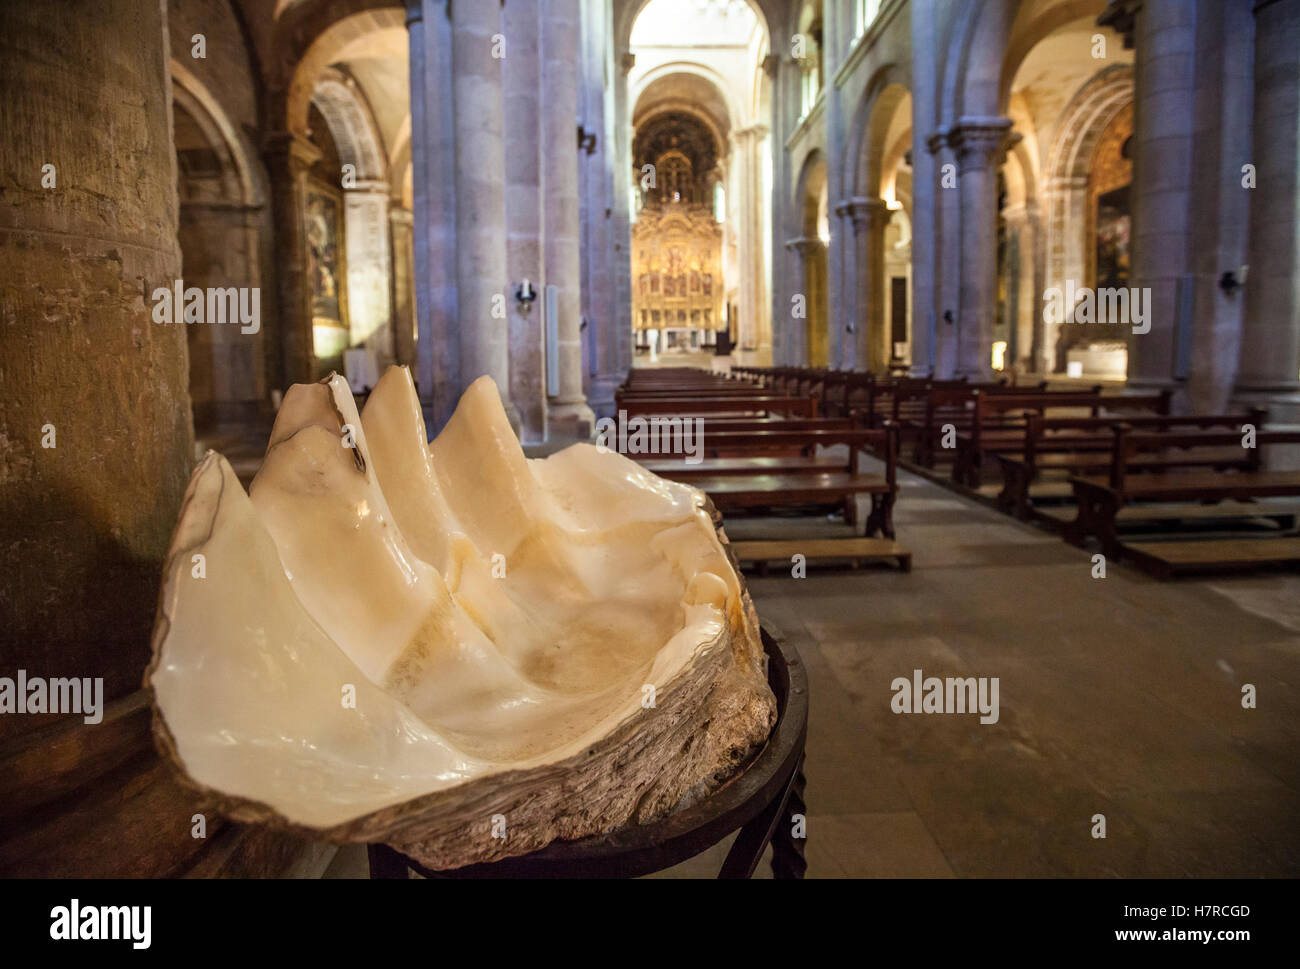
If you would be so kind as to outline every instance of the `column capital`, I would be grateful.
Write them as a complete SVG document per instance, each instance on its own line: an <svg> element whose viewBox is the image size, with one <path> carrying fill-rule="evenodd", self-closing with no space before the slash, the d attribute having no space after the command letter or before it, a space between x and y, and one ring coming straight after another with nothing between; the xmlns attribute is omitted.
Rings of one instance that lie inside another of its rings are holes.
<svg viewBox="0 0 1300 969"><path fill-rule="evenodd" d="M1122 36L1125 49L1133 49L1137 13L1141 8L1143 0L1109 0L1107 7L1096 19L1097 26L1110 27Z"/></svg>
<svg viewBox="0 0 1300 969"><path fill-rule="evenodd" d="M628 49L624 49L620 55L620 67L625 75L631 71L635 65L637 55Z"/></svg>
<svg viewBox="0 0 1300 969"><path fill-rule="evenodd" d="M780 65L780 55L769 53L762 59L761 66L765 74L771 79L775 78Z"/></svg>
<svg viewBox="0 0 1300 969"><path fill-rule="evenodd" d="M802 256L806 257L808 253L815 251L818 248L826 248L826 243L818 237L801 237L789 240L785 243L786 249L798 253Z"/></svg>
<svg viewBox="0 0 1300 969"><path fill-rule="evenodd" d="M414 224L413 214L412 211L399 204L393 203L390 207L388 213L389 221L395 224L409 226Z"/></svg>
<svg viewBox="0 0 1300 969"><path fill-rule="evenodd" d="M1036 221L1040 215L1039 205L1036 201L1031 200L1008 206L1002 209L1001 216L1009 225L1024 225Z"/></svg>
<svg viewBox="0 0 1300 969"><path fill-rule="evenodd" d="M353 187L345 189L345 194L381 194L387 196L390 192L390 184L384 179L357 179Z"/></svg>
<svg viewBox="0 0 1300 969"><path fill-rule="evenodd" d="M304 173L322 157L323 152L307 139L293 132L281 131L269 133L262 141L262 154L272 166L282 166L295 176Z"/></svg>
<svg viewBox="0 0 1300 969"><path fill-rule="evenodd" d="M767 134L770 129L766 124L760 123L755 123L745 127L736 129L731 132L729 137L734 142L739 143L745 140L760 140Z"/></svg>
<svg viewBox="0 0 1300 969"><path fill-rule="evenodd" d="M945 147L949 146L950 127L946 125L942 125L937 128L935 132L928 136L925 143L927 148L930 153L936 155Z"/></svg>
<svg viewBox="0 0 1300 969"><path fill-rule="evenodd" d="M1000 165L1005 158L1006 151L1022 137L1010 130L1013 123L1010 118L991 116L987 117L963 117L951 129L948 136L949 144L954 148L960 172L980 170Z"/></svg>
<svg viewBox="0 0 1300 969"><path fill-rule="evenodd" d="M851 218L855 234L859 234L866 231L881 230L887 225L892 216L892 211L886 201L878 198L855 197L839 204L836 208L837 214Z"/></svg>

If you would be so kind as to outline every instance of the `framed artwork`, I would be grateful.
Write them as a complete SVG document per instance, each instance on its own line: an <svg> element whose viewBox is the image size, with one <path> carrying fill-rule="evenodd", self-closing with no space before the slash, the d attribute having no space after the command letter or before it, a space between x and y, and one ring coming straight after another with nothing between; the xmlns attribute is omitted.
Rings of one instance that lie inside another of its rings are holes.
<svg viewBox="0 0 1300 969"><path fill-rule="evenodd" d="M341 200L335 195L309 187L306 205L306 234L309 278L312 288L312 314L314 322L344 325L341 310L343 305L340 225L341 226Z"/></svg>
<svg viewBox="0 0 1300 969"><path fill-rule="evenodd" d="M1098 288L1117 287L1127 287L1130 267L1130 242L1131 220L1129 201L1129 185L1099 195L1097 203L1096 224L1096 276Z"/></svg>

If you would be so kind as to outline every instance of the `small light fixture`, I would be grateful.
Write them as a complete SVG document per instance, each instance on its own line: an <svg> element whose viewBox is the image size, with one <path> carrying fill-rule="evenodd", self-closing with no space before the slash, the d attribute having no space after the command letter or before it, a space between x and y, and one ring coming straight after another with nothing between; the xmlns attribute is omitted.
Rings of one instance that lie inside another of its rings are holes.
<svg viewBox="0 0 1300 969"><path fill-rule="evenodd" d="M587 132L583 124L577 125L577 139L579 149L584 151L588 155L593 154L596 149L596 132Z"/></svg>
<svg viewBox="0 0 1300 969"><path fill-rule="evenodd" d="M516 290L516 299L518 303L521 314L526 316L530 312L532 305L536 298L536 291L529 280L525 278Z"/></svg>
<svg viewBox="0 0 1300 969"><path fill-rule="evenodd" d="M1248 270L1247 266L1243 265L1237 271L1229 270L1224 272L1219 281L1219 286L1228 296L1245 286Z"/></svg>

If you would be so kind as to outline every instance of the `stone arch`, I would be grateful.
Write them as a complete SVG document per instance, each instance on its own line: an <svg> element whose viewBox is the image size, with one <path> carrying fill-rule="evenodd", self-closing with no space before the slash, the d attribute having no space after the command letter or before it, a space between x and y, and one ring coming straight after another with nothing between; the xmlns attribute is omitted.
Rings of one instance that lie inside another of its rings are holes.
<svg viewBox="0 0 1300 969"><path fill-rule="evenodd" d="M324 117L338 151L341 163L353 165L358 181L387 181L388 166L374 117L364 96L351 78L336 69L330 68L321 73L312 92L311 102Z"/></svg>
<svg viewBox="0 0 1300 969"><path fill-rule="evenodd" d="M686 61L674 61L660 66L645 75L632 93L632 106L631 118L634 128L664 110L687 110L699 116L710 128L718 142L721 151L725 149L727 132L745 124L745 117L741 104L722 77L707 65ZM658 92L684 83L686 89L682 94L662 96ZM722 105L722 116L699 105Z"/></svg>
<svg viewBox="0 0 1300 969"><path fill-rule="evenodd" d="M1086 285L1089 265L1089 218L1087 190L1089 173L1098 141L1116 117L1134 102L1134 77L1132 67L1117 65L1099 72L1078 91L1066 107L1050 150L1043 179L1042 216L1046 232L1045 289L1064 288L1066 280L1074 280L1076 286ZM1054 370L1059 362L1053 354L1059 324L1044 328L1042 344L1043 366Z"/></svg>
<svg viewBox="0 0 1300 969"><path fill-rule="evenodd" d="M1010 97L1012 84L1019 67L1035 46L1061 28L1083 18L1094 18L1102 13L1105 7L1105 0L1061 0L1039 13L1022 25L1018 25L1008 38L1004 55L997 103L999 113L1005 113Z"/></svg>
<svg viewBox="0 0 1300 969"><path fill-rule="evenodd" d="M237 292L233 312L229 301L222 300L222 313L252 312L247 325L236 315L223 325L207 317L207 297L203 321L185 328L189 360L189 389L195 424L202 432L219 426L256 420L264 405L266 382L264 315L271 301L261 299L264 218L262 179L226 112L209 90L180 63L172 62L173 136L177 158L178 200L178 240L181 252L181 277L186 290Z"/></svg>
<svg viewBox="0 0 1300 969"><path fill-rule="evenodd" d="M318 80L330 65L364 53L374 42L376 33L384 31L400 31L404 37L406 32L404 8L392 5L391 0L382 3L369 0L352 0L346 3L304 5L301 16L297 7L290 8L277 25L278 45L287 52L281 64L284 87L281 115L285 129L297 135L305 136L308 126L308 114Z"/></svg>
<svg viewBox="0 0 1300 969"><path fill-rule="evenodd" d="M254 175L257 169L234 126L217 100L200 80L174 59L170 66L173 83L172 93L174 103L182 107L203 130L210 145L222 158L226 176L231 183L227 188L231 197L246 205L261 205L264 200L262 187Z"/></svg>
<svg viewBox="0 0 1300 969"><path fill-rule="evenodd" d="M652 0L614 0L614 38L616 50L626 50L630 45L632 32L638 18ZM782 0L745 0L757 17L770 45L771 41L771 24L781 22L781 14L785 6Z"/></svg>

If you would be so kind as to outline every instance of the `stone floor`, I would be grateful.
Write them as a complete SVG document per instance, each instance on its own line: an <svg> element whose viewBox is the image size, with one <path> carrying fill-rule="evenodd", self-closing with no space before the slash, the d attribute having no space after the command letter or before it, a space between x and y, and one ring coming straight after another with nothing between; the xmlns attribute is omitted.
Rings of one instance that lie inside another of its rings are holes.
<svg viewBox="0 0 1300 969"><path fill-rule="evenodd" d="M807 663L811 701L806 773L808 876L1296 876L1300 871L1300 577L1293 573L1162 583L1118 564L1094 580L1089 554L912 475L904 475L896 522L899 538L914 551L914 569L811 570L805 579L775 575L747 580L762 618L785 634ZM894 714L890 683L918 668L933 676L999 677L1000 720L983 726L974 715ZM726 842L658 877L713 877L726 853ZM364 874L364 853L341 851L329 874L335 878ZM806 519L778 526L811 534L837 528L824 520ZM1248 682L1257 689L1258 709L1242 709L1241 689ZM752 534L776 523L736 522L729 532ZM1091 837L1096 813L1106 816L1106 839Z"/></svg>

